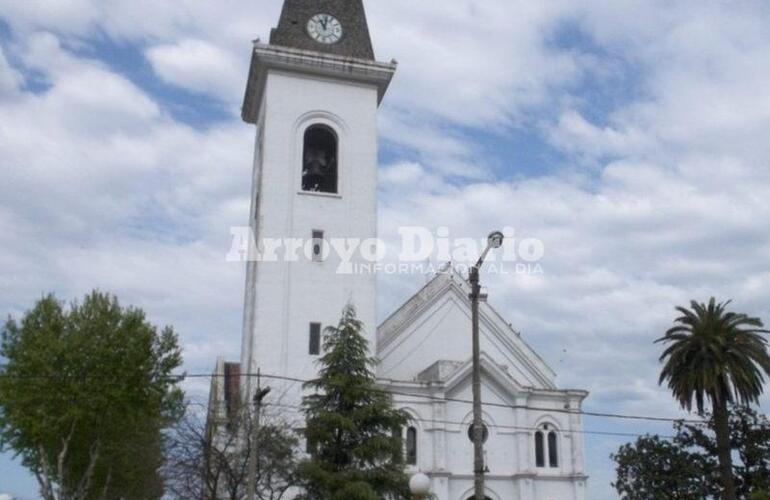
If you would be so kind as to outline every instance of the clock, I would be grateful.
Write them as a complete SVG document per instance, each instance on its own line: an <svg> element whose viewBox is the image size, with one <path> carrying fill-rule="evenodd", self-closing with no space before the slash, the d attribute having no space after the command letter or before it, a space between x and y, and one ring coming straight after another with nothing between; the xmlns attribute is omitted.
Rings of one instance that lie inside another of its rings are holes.
<svg viewBox="0 0 770 500"><path fill-rule="evenodd" d="M342 38L343 32L341 23L334 16L327 14L319 13L310 18L307 25L307 31L309 36L319 43L328 44L333 44L337 42Z"/></svg>

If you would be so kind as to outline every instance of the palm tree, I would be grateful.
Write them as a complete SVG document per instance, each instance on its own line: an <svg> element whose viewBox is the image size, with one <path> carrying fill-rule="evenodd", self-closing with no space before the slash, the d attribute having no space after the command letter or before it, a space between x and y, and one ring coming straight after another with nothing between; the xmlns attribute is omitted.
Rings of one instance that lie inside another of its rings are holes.
<svg viewBox="0 0 770 500"><path fill-rule="evenodd" d="M658 384L666 381L673 395L686 410L691 411L694 397L699 414L703 413L705 398L711 402L715 423L715 431L725 500L736 500L733 476L728 421L728 402L737 401L743 404L755 403L762 393L764 380L763 373L770 375L770 355L767 349L767 340L761 335L770 331L764 330L761 319L725 310L731 301L717 304L712 297L707 305L692 300L691 309L676 307L681 314L663 337L655 341L670 344L659 358L664 364Z"/></svg>

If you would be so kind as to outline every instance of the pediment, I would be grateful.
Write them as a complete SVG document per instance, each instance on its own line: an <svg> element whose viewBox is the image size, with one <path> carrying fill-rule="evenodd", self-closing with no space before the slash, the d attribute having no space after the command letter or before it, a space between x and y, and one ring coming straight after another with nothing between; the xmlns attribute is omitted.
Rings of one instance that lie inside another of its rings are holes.
<svg viewBox="0 0 770 500"><path fill-rule="evenodd" d="M487 385L491 382L503 388L508 395L514 395L523 391L525 388L515 380L511 374L507 372L507 367L499 365L487 353L482 353L480 357L481 375L482 379ZM447 394L451 394L460 388L469 384L473 374L473 370L472 357L464 362L455 364L455 370L451 373L446 373L445 379L441 380L444 386L444 390Z"/></svg>
<svg viewBox="0 0 770 500"><path fill-rule="evenodd" d="M446 372L450 363L458 363L458 367L466 362L470 354L471 322L470 288L464 277L451 268L447 273L438 274L380 325L377 334L377 356L381 362L377 372L380 377L405 380L415 380L422 373L441 360L444 364L433 368ZM491 372L497 367L519 386L540 389L554 389L554 373L538 355L522 340L520 335L488 303L481 303L479 309L479 326L482 354L489 360Z"/></svg>

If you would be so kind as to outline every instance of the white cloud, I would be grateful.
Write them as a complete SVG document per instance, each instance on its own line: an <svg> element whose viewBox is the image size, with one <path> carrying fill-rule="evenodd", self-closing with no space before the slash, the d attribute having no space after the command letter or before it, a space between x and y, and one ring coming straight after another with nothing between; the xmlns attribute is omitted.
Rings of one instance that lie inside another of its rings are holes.
<svg viewBox="0 0 770 500"><path fill-rule="evenodd" d="M159 108L153 100L127 79L114 73L99 61L75 57L61 46L59 39L51 33L36 33L28 38L21 51L27 68L38 71L45 75L45 81L53 87L41 95L27 94L16 107L8 107L14 112L29 106L25 111L49 114L51 119L43 123L48 130L56 130L60 127L66 130L73 130L88 126L93 134L107 134L151 120L161 115Z"/></svg>
<svg viewBox="0 0 770 500"><path fill-rule="evenodd" d="M770 122L770 58L770 10L759 2L650 2L646 0L535 2L501 0L444 2L367 2L377 54L383 59L397 58L401 64L380 115L383 144L394 161L381 170L380 235L394 242L399 225L449 226L455 236L479 237L495 227L513 226L518 238L535 236L547 245L542 276L483 276L492 302L558 371L560 385L591 388L590 407L629 412L673 415L675 406L664 389L657 387L657 347L651 343L671 324L674 305L711 296L734 299L735 308L770 320L770 225L770 143L766 138ZM65 47L88 47L98 31L145 54L155 73L165 82L236 104L241 99L252 38L266 35L277 18L280 2L182 0L174 3L123 0L58 2L0 0L0 8L13 33L0 55L0 160L4 167L0 193L0 302L16 315L50 287L69 299L97 285L147 309L153 320L178 326L190 367L208 370L216 353L238 357L242 270L222 261L229 244L228 226L243 224L247 215L253 130L233 120L200 131L173 120L158 100L102 62L77 56ZM551 173L527 178L510 171L496 177L488 165L500 160L480 144L483 134L502 136L525 128L564 155L568 166L546 165ZM424 282L424 277L381 278L380 301L383 316ZM612 472L605 458L617 441L602 441L593 462L590 498L612 498L606 485ZM35 71L51 87L36 94L20 90L22 75L7 64L9 59Z"/></svg>
<svg viewBox="0 0 770 500"><path fill-rule="evenodd" d="M226 51L206 41L190 39L185 39L173 44L166 44L150 47L146 52L146 56L151 63L155 72L166 82L201 93L210 93L229 102L237 100L242 92L244 69L238 60Z"/></svg>
<svg viewBox="0 0 770 500"><path fill-rule="evenodd" d="M18 87L22 81L22 78L18 71L11 67L6 58L1 46L0 48L0 98L3 98L9 95L14 94Z"/></svg>
<svg viewBox="0 0 770 500"><path fill-rule="evenodd" d="M384 137L426 156L430 166L457 175L478 177L486 175L486 165L470 156L467 139L448 128L455 125L491 128L527 121L531 109L551 105L551 92L577 82L593 62L580 52L561 51L551 45L548 38L558 25L576 12L572 2L533 3L524 1L497 0L483 3L461 0L450 9L439 1L415 2L399 0L390 3L368 2L367 7L377 52L381 59L399 58L401 65L386 105L398 114L393 127L385 127ZM80 43L81 37L103 32L117 40L132 40L146 45L145 53L157 74L165 81L199 92L208 92L230 103L238 103L247 71L251 38L266 39L279 14L279 0L258 6L247 0L229 0L215 4L201 0L186 0L169 4L145 0L81 0L70 6L67 15L52 15L45 11L45 0L34 0L21 7L7 0L7 17L14 28L26 33L38 29L52 30ZM420 134L404 133L411 128Z"/></svg>
<svg viewBox="0 0 770 500"><path fill-rule="evenodd" d="M173 2L157 2L153 0L33 0L22 2L14 0L0 0L0 11L15 30L24 34L40 30L52 31L67 38L93 36L101 32L117 40L140 42L146 40L177 40L193 36L200 37L207 36L225 43L236 43L239 47L243 42L266 32L277 18L280 7L279 1L256 6L251 0L224 0L214 3L203 0L180 0Z"/></svg>
<svg viewBox="0 0 770 500"><path fill-rule="evenodd" d="M44 28L56 28L68 32L81 32L89 28L92 24L97 22L100 9L94 9L91 0L74 0L63 2L59 0L35 0L20 2L13 0L0 0L0 9L3 13L3 17L7 18L17 29Z"/></svg>
<svg viewBox="0 0 770 500"><path fill-rule="evenodd" d="M201 347L221 334L238 330L242 273L240 266L224 262L229 242L229 226L243 224L249 189L247 183L253 139L249 126L230 122L201 132L173 121L161 112L153 99L130 82L96 61L79 58L61 47L56 36L44 34L30 37L21 49L26 63L42 72L51 87L36 94L24 92L16 100L0 102L0 152L4 166L4 182L0 184L0 227L2 282L0 300L11 314L19 314L44 291L55 291L63 299L73 298L95 287L118 293L124 301L144 307L154 322L174 324L180 333L191 366L207 372L214 360L200 357ZM230 294L212 292L229 288Z"/></svg>
<svg viewBox="0 0 770 500"><path fill-rule="evenodd" d="M583 191L566 181L538 179L509 183L467 185L448 194L408 191L404 197L400 183L391 181L395 171L400 179L419 179L419 168L401 165L387 171L382 230L385 238L396 240L394 232L400 225L413 225L416 213L428 227L448 226L455 236L474 237L497 227L513 226L518 238L537 237L545 243L544 275L536 277L486 275L491 300L553 363L557 345L568 349L572 363L558 368L562 379L572 385L590 387L595 393L592 404L611 404L616 408L643 408L645 404L673 407L664 394L655 388L657 370L653 340L662 334L673 318L673 306L695 298L706 301L711 293L723 299L734 298L736 307L766 318L770 317L770 294L756 277L765 273L770 237L766 230L770 214L766 203L725 192L718 196L652 164L629 164L610 167L594 192ZM628 401L613 397L617 385L632 381L640 388ZM401 277L385 278L386 286L408 294L411 287L400 287ZM402 299L388 295L380 299L386 312ZM624 372L624 378L617 380L618 369ZM620 351L618 346L637 348ZM606 370L595 369L599 362Z"/></svg>
<svg viewBox="0 0 770 500"><path fill-rule="evenodd" d="M550 131L550 138L561 150L565 150L587 160L608 157L615 157L619 155L633 155L641 153L649 149L651 140L637 130L619 130L610 126L600 127L591 123L574 109L564 111L560 116L557 123Z"/></svg>
<svg viewBox="0 0 770 500"><path fill-rule="evenodd" d="M627 1L596 9L591 3L584 14L585 30L608 51L619 52L637 73L638 98L623 103L611 113L608 126L597 127L589 123L573 110L563 113L558 125L559 138L574 137L573 147L581 144L589 153L622 155L639 154L642 148L649 155L657 149L671 159L678 153L693 151L742 156L746 160L770 154L766 141L759 141L756 134L770 124L770 99L764 89L770 74L770 60L765 56L770 40L766 27L770 12L756 3L680 2L650 6L646 13L643 2Z"/></svg>
<svg viewBox="0 0 770 500"><path fill-rule="evenodd" d="M417 195L424 193L439 193L446 194L454 189L439 176L428 172L419 164L412 162L406 162L383 168L380 173L379 182L382 189L387 190L397 190L402 193L408 192Z"/></svg>
<svg viewBox="0 0 770 500"><path fill-rule="evenodd" d="M521 113L533 106L544 104L551 89L573 82L580 76L581 70L577 55L556 50L548 46L547 35L573 10L568 2L535 3L522 1L499 1L479 3L467 0L455 2L450 9L439 1L412 2L397 0L389 3L369 2L368 7L378 54L381 58L396 57L400 63L397 88L394 92L394 105L407 110L424 110L455 123L484 127L500 126L522 119Z"/></svg>

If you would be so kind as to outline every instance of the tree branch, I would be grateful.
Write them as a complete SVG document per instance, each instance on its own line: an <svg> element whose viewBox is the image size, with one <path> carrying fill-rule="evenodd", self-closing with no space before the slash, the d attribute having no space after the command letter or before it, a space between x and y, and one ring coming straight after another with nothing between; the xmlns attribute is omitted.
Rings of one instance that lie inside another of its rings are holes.
<svg viewBox="0 0 770 500"><path fill-rule="evenodd" d="M62 441L62 448L59 454L58 453L57 465L59 488L59 493L58 495L60 500L64 500L68 497L66 483L65 462L71 440L74 434L75 428L75 421L73 420L67 435Z"/></svg>

